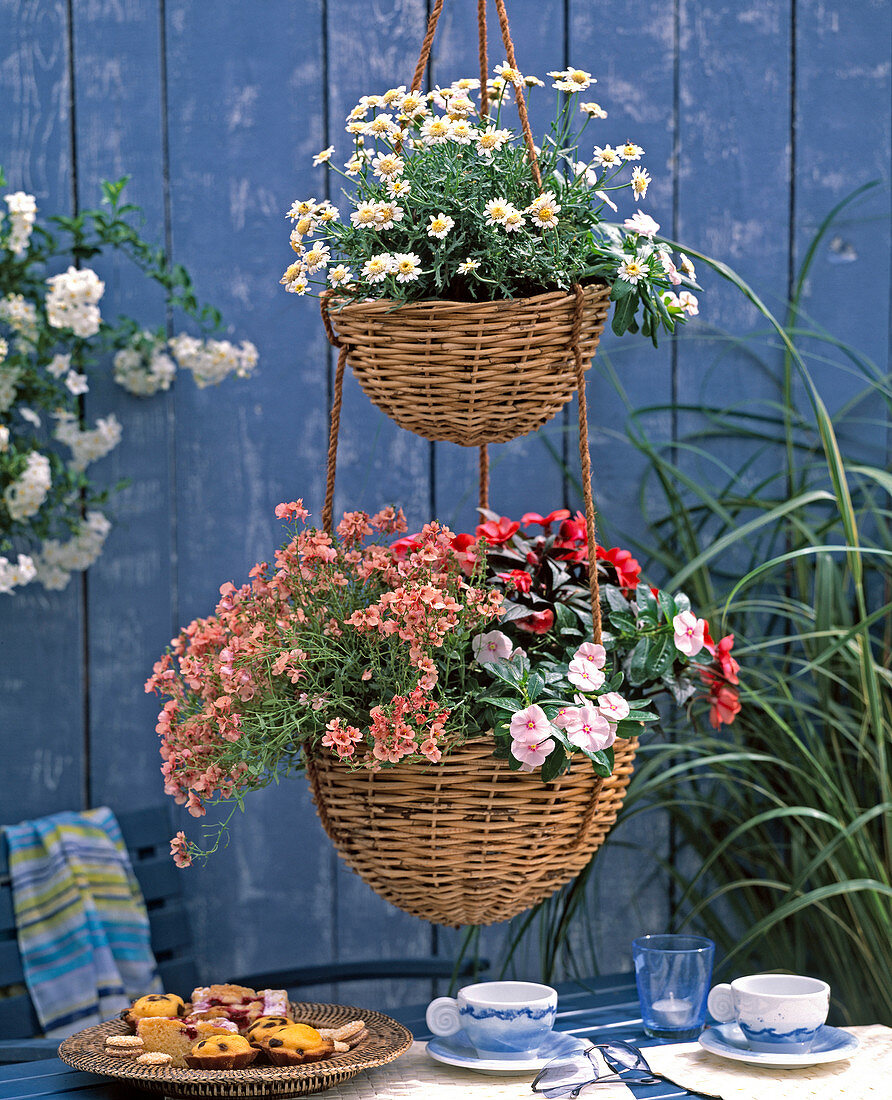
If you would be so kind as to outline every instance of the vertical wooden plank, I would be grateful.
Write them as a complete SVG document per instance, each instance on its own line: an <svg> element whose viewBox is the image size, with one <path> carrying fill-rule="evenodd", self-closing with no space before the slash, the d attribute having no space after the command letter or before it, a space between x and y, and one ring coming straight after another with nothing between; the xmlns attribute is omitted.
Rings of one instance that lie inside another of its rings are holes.
<svg viewBox="0 0 892 1100"><path fill-rule="evenodd" d="M888 179L890 156L890 53L892 10L888 4L868 1L856 4L798 5L796 23L795 259L798 268L821 223L833 207L862 184ZM802 308L805 323L816 325L871 359L882 371L889 360L890 265L890 218L888 186L881 186L847 209L824 240L807 282ZM821 363L827 347L813 342L808 365L831 412L862 390L863 382L837 354L829 357L837 363ZM872 401L860 410L860 423L852 424L841 440L846 452L882 466L886 464L888 422L882 423L880 402ZM837 152L850 133L852 118L863 138L857 154L842 169Z"/></svg>
<svg viewBox="0 0 892 1100"><path fill-rule="evenodd" d="M359 19L354 0L327 0L327 52L329 133L317 148L333 143L337 160L344 162L352 151L352 142L344 130L346 115L363 94L381 93L394 86L408 85L418 57L426 23L425 0L402 0L365 9ZM369 403L348 369L345 380L335 512L358 507L374 509L391 502L403 505L411 531L430 519L429 442L399 428ZM336 958L425 954L431 951L431 926L400 911L374 894L360 879L337 861L335 908L336 920ZM394 982L388 994L397 1002L425 997L417 982Z"/></svg>
<svg viewBox="0 0 892 1100"><path fill-rule="evenodd" d="M173 630L171 606L174 597L171 558L172 391L142 398L128 393L114 381L110 363L92 379L86 406L89 422L113 412L124 427L122 442L97 470L110 486L126 478L131 484L111 499L106 511L113 524L104 553L88 575L88 593L91 791L93 804L109 804L114 808L150 803L162 797L157 737L154 730L159 700L143 692L144 679ZM144 210L143 236L155 243L164 242L164 204L160 19L155 3L126 7L107 1L73 7L74 25L79 205L83 208L99 206L102 180L133 176L124 195ZM164 294L128 260L110 254L94 263L106 285L102 306L104 317L132 316L148 329L165 325ZM191 379L183 375L174 385L190 387Z"/></svg>
<svg viewBox="0 0 892 1100"><path fill-rule="evenodd" d="M82 589L76 577L63 592L47 592L36 583L0 599L0 754L3 760L1 822L15 821L81 805L83 787ZM12 191L21 189L35 195L40 216L72 213L70 117L70 79L67 12L65 2L36 5L17 0L0 0L0 155Z"/></svg>
<svg viewBox="0 0 892 1100"><path fill-rule="evenodd" d="M322 0L297 5L285 0L258 5L222 4L208 17L207 5L190 0L175 0L166 4L170 185L174 258L194 272L199 296L220 306L231 327L230 339L251 339L260 347L260 364L253 380L202 390L183 383L176 391L176 543L180 622L211 611L221 583L230 578L241 583L256 560L268 560L284 534L272 512L277 502L303 496L318 514L321 505L326 413L326 345L314 304L285 294L277 281L290 256L285 213L296 194L310 193L318 181L308 170L312 154L323 146ZM335 951L330 848L312 809L305 782L294 779L250 797L247 816L238 816L230 845L188 879L194 922L207 974L220 975L330 958Z"/></svg>

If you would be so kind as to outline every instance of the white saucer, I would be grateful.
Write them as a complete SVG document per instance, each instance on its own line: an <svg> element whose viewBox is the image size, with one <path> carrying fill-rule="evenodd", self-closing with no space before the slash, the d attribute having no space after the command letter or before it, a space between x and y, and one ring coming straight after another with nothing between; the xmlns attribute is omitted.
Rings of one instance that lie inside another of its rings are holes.
<svg viewBox="0 0 892 1100"><path fill-rule="evenodd" d="M553 1032L532 1057L521 1060L511 1060L480 1058L464 1031L459 1031L447 1037L436 1037L427 1042L427 1053L438 1062L490 1075L528 1074L532 1071L537 1071L554 1058L585 1045L578 1037Z"/></svg>
<svg viewBox="0 0 892 1100"><path fill-rule="evenodd" d="M722 1057L769 1067L800 1067L832 1062L852 1056L860 1045L859 1039L844 1030L823 1025L817 1032L811 1050L806 1053L773 1053L752 1051L748 1046L746 1038L738 1025L734 1023L717 1025L706 1030L699 1036L699 1043L704 1049Z"/></svg>

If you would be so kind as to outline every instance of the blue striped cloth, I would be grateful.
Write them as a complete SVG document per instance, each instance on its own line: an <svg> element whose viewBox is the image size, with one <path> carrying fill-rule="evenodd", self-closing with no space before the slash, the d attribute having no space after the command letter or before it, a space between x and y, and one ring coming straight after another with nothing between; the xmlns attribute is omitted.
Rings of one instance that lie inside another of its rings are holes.
<svg viewBox="0 0 892 1100"><path fill-rule="evenodd" d="M81 813L66 812L5 827L18 938L26 983L46 1037L61 1037L116 1015L137 996L160 990L145 905L114 814L108 808L102 807Z"/></svg>

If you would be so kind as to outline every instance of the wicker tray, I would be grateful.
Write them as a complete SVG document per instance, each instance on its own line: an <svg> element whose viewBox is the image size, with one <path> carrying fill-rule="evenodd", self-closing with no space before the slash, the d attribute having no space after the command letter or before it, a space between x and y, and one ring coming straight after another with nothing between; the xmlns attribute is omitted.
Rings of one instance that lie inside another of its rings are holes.
<svg viewBox="0 0 892 1100"><path fill-rule="evenodd" d="M352 1006L300 1003L292 1006L297 1020L322 1027L336 1027L361 1016L366 1022L369 1034L366 1039L351 1051L321 1062L289 1067L252 1066L239 1070L204 1070L149 1067L107 1055L104 1046L106 1036L131 1033L122 1020L113 1020L84 1030L64 1040L59 1049L59 1057L75 1069L115 1078L145 1090L161 1092L170 1097L292 1097L319 1092L348 1080L364 1070L379 1066L398 1058L410 1048L413 1040L411 1033L394 1019L380 1013Z"/></svg>

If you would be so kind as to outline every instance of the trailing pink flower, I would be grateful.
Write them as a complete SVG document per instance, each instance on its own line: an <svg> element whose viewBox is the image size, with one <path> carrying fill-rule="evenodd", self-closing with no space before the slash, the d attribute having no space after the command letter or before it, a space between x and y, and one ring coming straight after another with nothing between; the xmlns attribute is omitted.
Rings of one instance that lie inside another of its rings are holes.
<svg viewBox="0 0 892 1100"><path fill-rule="evenodd" d="M500 663L507 661L512 655L513 646L511 640L502 632L495 630L472 638L471 643L473 654L479 664Z"/></svg>
<svg viewBox="0 0 892 1100"><path fill-rule="evenodd" d="M560 716L560 722L570 742L589 752L601 751L615 742L615 727L604 715L598 707L588 704L578 707L566 707ZM558 724L557 718L554 725Z"/></svg>
<svg viewBox="0 0 892 1100"><path fill-rule="evenodd" d="M628 703L622 696L615 692L610 692L600 695L597 699L597 704L602 713L610 722L617 723L627 717L630 712L630 707Z"/></svg>
<svg viewBox="0 0 892 1100"><path fill-rule="evenodd" d="M580 688L584 691L593 691L601 687L605 680L605 674L593 660L578 656L569 662L568 680L575 686Z"/></svg>

